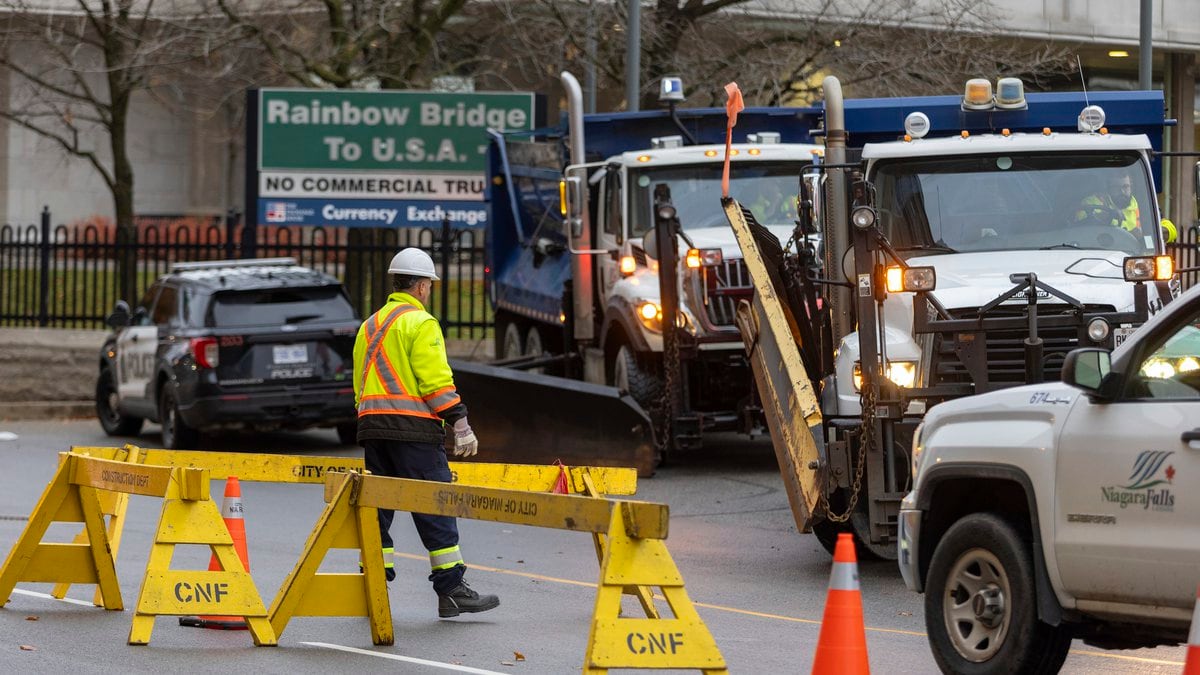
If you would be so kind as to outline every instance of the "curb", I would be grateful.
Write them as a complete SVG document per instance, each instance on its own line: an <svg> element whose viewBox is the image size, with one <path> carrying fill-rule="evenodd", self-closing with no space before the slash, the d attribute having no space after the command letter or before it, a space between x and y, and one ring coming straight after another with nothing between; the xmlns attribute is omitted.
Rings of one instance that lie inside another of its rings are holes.
<svg viewBox="0 0 1200 675"><path fill-rule="evenodd" d="M84 401L45 401L23 402L0 402L0 421L65 419L74 418L96 418L95 402L91 400Z"/></svg>

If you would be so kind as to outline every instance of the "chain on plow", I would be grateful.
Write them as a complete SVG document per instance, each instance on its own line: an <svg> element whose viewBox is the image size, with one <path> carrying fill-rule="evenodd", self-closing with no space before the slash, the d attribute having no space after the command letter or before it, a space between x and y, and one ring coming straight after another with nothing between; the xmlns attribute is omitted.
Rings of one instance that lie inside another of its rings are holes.
<svg viewBox="0 0 1200 675"><path fill-rule="evenodd" d="M868 450L873 445L876 401L874 387L864 387L864 391L860 393L860 405L862 409L862 434L856 466L850 495L846 510L840 514L834 513L829 505L827 491L822 491L821 500L825 510L827 519L834 522L843 523L849 521L855 509L861 493L862 478Z"/></svg>
<svg viewBox="0 0 1200 675"><path fill-rule="evenodd" d="M663 362L664 382L663 392L657 406L659 419L663 420L661 426L651 422L651 429L654 440L655 449L660 452L665 452L670 444L673 422L673 402L679 364L678 338L674 340L664 340ZM664 315L664 329L667 320Z"/></svg>

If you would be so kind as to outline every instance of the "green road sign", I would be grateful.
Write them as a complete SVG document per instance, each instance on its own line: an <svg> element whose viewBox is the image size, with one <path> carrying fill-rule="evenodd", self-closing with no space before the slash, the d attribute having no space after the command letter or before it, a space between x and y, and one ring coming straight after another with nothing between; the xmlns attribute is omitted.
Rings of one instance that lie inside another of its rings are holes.
<svg viewBox="0 0 1200 675"><path fill-rule="evenodd" d="M486 128L508 131L530 129L534 126L534 95L530 93L444 93L411 91L355 92L292 89L262 89L259 98L259 170L410 172L450 172L480 174L485 170Z"/></svg>

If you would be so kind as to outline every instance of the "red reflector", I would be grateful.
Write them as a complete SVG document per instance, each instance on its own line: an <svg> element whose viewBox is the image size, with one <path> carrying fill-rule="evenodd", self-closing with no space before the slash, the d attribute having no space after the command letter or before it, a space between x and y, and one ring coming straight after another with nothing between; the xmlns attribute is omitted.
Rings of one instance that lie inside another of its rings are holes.
<svg viewBox="0 0 1200 675"><path fill-rule="evenodd" d="M221 400L229 401L246 400L250 399L248 395L224 395L220 396Z"/></svg>
<svg viewBox="0 0 1200 675"><path fill-rule="evenodd" d="M342 394L353 393L353 388L342 388L337 390L337 394Z"/></svg>

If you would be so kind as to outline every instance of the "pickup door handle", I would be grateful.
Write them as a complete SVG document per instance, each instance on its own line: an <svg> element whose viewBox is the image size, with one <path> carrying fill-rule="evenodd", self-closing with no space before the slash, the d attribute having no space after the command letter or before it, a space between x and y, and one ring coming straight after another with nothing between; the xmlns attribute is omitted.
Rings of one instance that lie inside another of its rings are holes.
<svg viewBox="0 0 1200 675"><path fill-rule="evenodd" d="M1194 441L1200 441L1200 428L1199 428L1183 432L1181 435L1181 439L1184 443L1188 443Z"/></svg>

